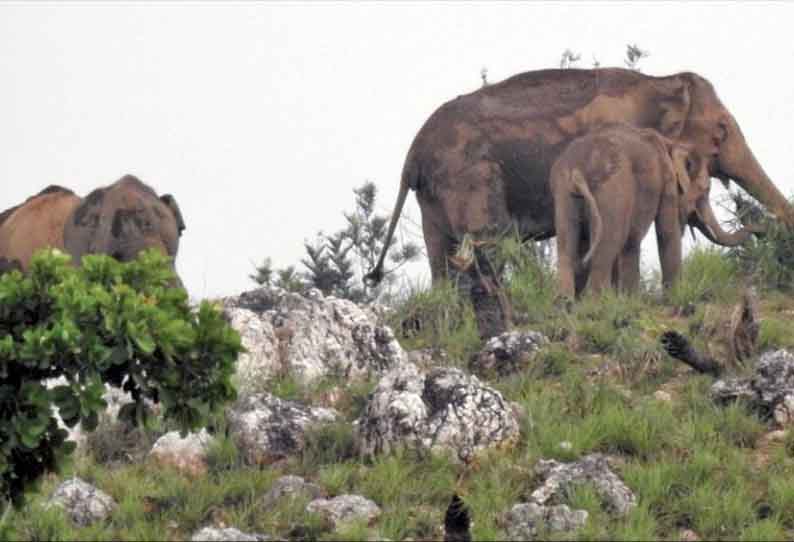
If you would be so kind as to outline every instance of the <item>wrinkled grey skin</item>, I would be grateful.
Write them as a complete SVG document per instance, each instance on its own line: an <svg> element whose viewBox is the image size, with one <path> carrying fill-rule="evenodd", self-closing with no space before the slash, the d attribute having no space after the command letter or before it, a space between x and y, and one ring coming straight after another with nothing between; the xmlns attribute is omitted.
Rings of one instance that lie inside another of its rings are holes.
<svg viewBox="0 0 794 542"><path fill-rule="evenodd" d="M142 250L153 248L172 258L172 267L178 250L180 236L185 227L180 210L174 198L169 194L158 197L154 190L132 175L126 175L111 185L97 189L90 193L75 210L64 226L64 244L66 252L71 255L75 264L79 265L84 255L98 253L107 254L122 262L133 260ZM182 287L182 281L177 277L175 286Z"/></svg>

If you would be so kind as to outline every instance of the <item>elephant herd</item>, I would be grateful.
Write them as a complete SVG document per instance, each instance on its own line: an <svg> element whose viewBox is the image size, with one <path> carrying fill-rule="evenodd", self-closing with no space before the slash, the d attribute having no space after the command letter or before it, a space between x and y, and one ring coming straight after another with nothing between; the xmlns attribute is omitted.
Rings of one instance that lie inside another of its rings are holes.
<svg viewBox="0 0 794 542"><path fill-rule="evenodd" d="M415 137L405 160L398 197L381 256L364 280L376 284L382 279L385 257L409 190L416 191L433 282L443 279L461 259L456 255L468 236L477 262L487 246L507 231L517 231L523 240L543 240L557 235L560 293L569 297L611 285L630 292L638 287L640 242L655 223L664 286L674 283L681 267L681 238L686 225L696 228L712 242L726 246L737 245L762 229L751 225L733 233L722 230L709 203L711 178L740 185L787 226L794 226L794 210L757 161L734 118L705 78L690 72L657 78L624 68L529 71L446 102L431 115ZM177 203L171 195L157 196L154 190L130 175L95 191L82 199L66 188L52 186L0 215L0 267L26 269L33 251L48 246L65 250L78 265L83 254L106 253L122 261L132 259L141 249L154 247L175 258L184 222ZM510 312L499 286L500 271L485 259L482 265L464 266L475 290L500 301L503 328L510 326Z"/></svg>
<svg viewBox="0 0 794 542"><path fill-rule="evenodd" d="M572 297L589 288L597 292L610 284L631 292L638 287L640 241L655 222L664 286L674 283L681 267L681 238L686 224L695 227L711 241L724 246L737 245L762 229L753 225L729 234L719 226L708 200L711 177L728 183L732 180L752 195L783 223L794 227L794 209L765 173L745 139L735 118L719 99L712 85L704 77L688 72L659 78L620 68L544 70L523 73L445 103L430 116L413 141L404 164L398 198L387 235L386 247L366 279L375 285L382 279L385 256L409 189L416 192L433 281L444 278L459 259L455 255L468 236L480 250L506 231L517 230L522 240L543 240L557 235L560 293ZM490 265L467 266L473 289L504 301L498 287L500 270ZM503 306L501 327L510 326L508 308Z"/></svg>

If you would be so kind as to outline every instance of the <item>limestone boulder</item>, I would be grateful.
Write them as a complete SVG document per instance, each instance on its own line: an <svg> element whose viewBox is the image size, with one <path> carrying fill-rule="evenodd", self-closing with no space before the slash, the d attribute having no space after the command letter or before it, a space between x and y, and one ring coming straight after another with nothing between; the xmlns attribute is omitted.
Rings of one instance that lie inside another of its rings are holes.
<svg viewBox="0 0 794 542"><path fill-rule="evenodd" d="M407 447L447 453L454 459L468 463L481 450L512 445L519 437L519 425L512 407L498 391L482 383L477 377L455 368L436 368L424 373L411 363L395 368L383 377L369 398L363 414L356 422L355 438L360 451L366 455L373 455Z"/></svg>

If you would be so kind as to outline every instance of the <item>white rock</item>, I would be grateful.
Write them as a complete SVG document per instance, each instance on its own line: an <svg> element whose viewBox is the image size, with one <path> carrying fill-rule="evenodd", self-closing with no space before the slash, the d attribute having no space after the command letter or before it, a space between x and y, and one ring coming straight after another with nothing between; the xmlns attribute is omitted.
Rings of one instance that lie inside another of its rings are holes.
<svg viewBox="0 0 794 542"><path fill-rule="evenodd" d="M499 392L481 383L476 377L454 368L437 368L426 374L422 373L412 364L405 364L391 371L384 376L370 397L364 412L356 423L356 442L362 453L372 455L405 447L416 447L450 454L453 459L469 462L480 450L513 444L519 436L519 425L509 404Z"/></svg>
<svg viewBox="0 0 794 542"><path fill-rule="evenodd" d="M228 308L225 312L231 326L240 333L242 346L247 350L238 356L236 372L236 384L239 390L243 392L255 390L279 372L281 368L281 361L279 355L279 342L272 324L269 319L264 319L251 310L242 308Z"/></svg>
<svg viewBox="0 0 794 542"><path fill-rule="evenodd" d="M562 498L567 490L573 485L585 483L593 483L596 491L612 512L619 516L626 516L637 504L637 498L625 484L611 469L605 456L598 454L591 454L575 462L569 463L562 463L555 460L540 460L535 468L536 473L544 480L544 484L531 494L531 500L536 503L545 505L555 499Z"/></svg>
<svg viewBox="0 0 794 542"><path fill-rule="evenodd" d="M368 524L375 520L381 513L381 509L372 501L364 497L357 495L342 495L329 499L317 499L307 504L306 512L320 514L330 521L334 528L338 528L343 524L348 522L364 520Z"/></svg>
<svg viewBox="0 0 794 542"><path fill-rule="evenodd" d="M189 434L183 439L178 431L169 432L158 439L153 446L149 454L152 459L159 464L172 466L181 471L196 476L207 472L207 453L214 438L203 428L200 432Z"/></svg>
<svg viewBox="0 0 794 542"><path fill-rule="evenodd" d="M654 398L659 401L664 402L671 402L672 400L671 394L663 390L657 390L654 394Z"/></svg>
<svg viewBox="0 0 794 542"><path fill-rule="evenodd" d="M268 464L301 451L305 444L305 433L310 428L335 421L338 416L336 412L330 409L305 406L291 401L286 401L267 393L245 396L238 400L226 415L229 425L229 432L249 465Z"/></svg>
<svg viewBox="0 0 794 542"><path fill-rule="evenodd" d="M190 541L197 542L222 542L226 541L235 542L262 542L272 540L270 537L259 534L253 534L245 533L235 528L227 528L205 527L193 534Z"/></svg>
<svg viewBox="0 0 794 542"><path fill-rule="evenodd" d="M501 374L508 374L516 371L529 362L534 353L548 343L548 339L541 333L534 331L509 331L489 339L479 354L472 360L471 369L477 373L487 374L493 372Z"/></svg>
<svg viewBox="0 0 794 542"><path fill-rule="evenodd" d="M302 383L310 383L325 376L337 376L350 379L359 379L382 373L403 362L406 356L389 327L378 325L375 313L347 300L323 296L319 290L313 289L303 295L274 288L249 291L224 301L224 311L232 325L243 336L243 344L251 353L241 358L238 369L239 380L243 388L254 383L260 384L275 374L290 374ZM262 388L255 388L241 390L245 392L257 391Z"/></svg>
<svg viewBox="0 0 794 542"><path fill-rule="evenodd" d="M589 513L584 510L571 510L567 505L545 506L534 503L515 504L505 517L505 527L510 540L533 540L538 534L557 532L570 532L585 526Z"/></svg>
<svg viewBox="0 0 794 542"><path fill-rule="evenodd" d="M264 509L268 509L278 503L282 498L304 498L312 500L322 497L324 492L320 486L306 481L301 477L289 475L279 478L262 498L262 504Z"/></svg>
<svg viewBox="0 0 794 542"><path fill-rule="evenodd" d="M58 486L50 497L45 506L55 506L63 508L74 523L81 526L87 526L107 518L117 507L116 502L107 494L80 479L75 477L65 481Z"/></svg>

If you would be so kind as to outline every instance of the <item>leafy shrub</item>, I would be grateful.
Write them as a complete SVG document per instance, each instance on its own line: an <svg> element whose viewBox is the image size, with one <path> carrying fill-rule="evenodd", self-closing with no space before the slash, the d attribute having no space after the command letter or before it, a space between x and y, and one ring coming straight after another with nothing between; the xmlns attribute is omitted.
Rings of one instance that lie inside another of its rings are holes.
<svg viewBox="0 0 794 542"><path fill-rule="evenodd" d="M766 288L787 291L794 291L794 231L765 214L757 202L739 194L733 194L732 198L736 206L734 213L736 225L747 224L759 224L766 227L766 233L760 237L755 237L739 246L732 248L727 254L743 275L752 277L758 285Z"/></svg>
<svg viewBox="0 0 794 542"><path fill-rule="evenodd" d="M681 275L669 292L669 299L675 306L686 307L707 301L731 302L735 296L737 290L736 281L737 269L733 261L719 248L710 247L708 248L696 248L686 257L683 263Z"/></svg>
<svg viewBox="0 0 794 542"><path fill-rule="evenodd" d="M66 441L67 432L59 428L51 408L55 405L67 426L80 422L88 432L97 427L99 415L107 405L102 398L106 383L129 392L134 402L121 407L119 418L139 423L148 419L144 398L160 404L163 416L185 431L200 428L219 407L237 395L230 381L241 346L239 335L224 321L219 311L204 301L196 311L189 306L185 290L169 287L174 278L167 257L149 250L130 263L120 263L105 255L84 256L80 269L70 265L70 257L57 252L40 253L33 257L28 275L13 271L0 277L0 496L20 505L25 491L46 472L57 470L63 458L74 449L74 444ZM43 381L64 376L67 383L48 388Z"/></svg>

